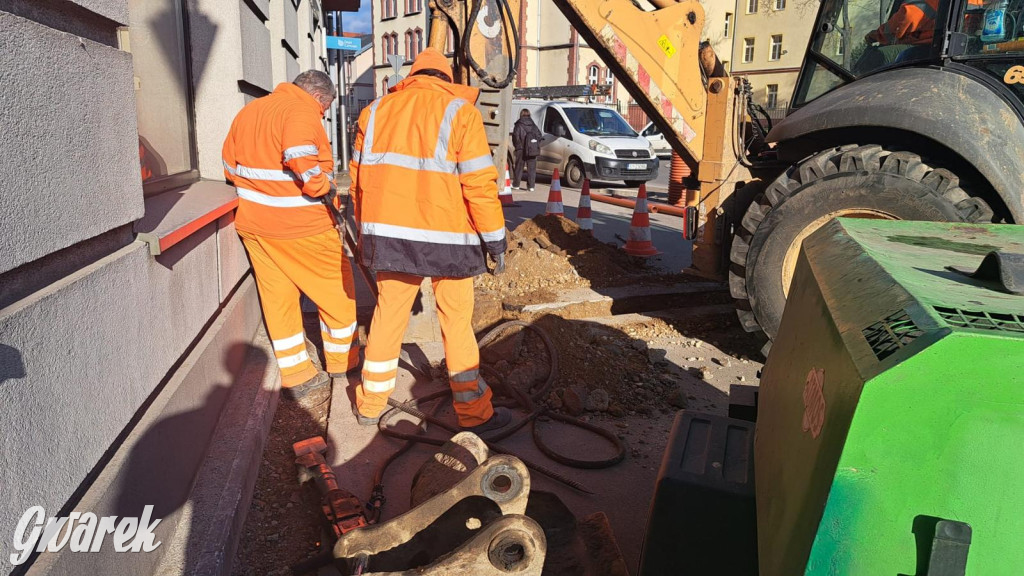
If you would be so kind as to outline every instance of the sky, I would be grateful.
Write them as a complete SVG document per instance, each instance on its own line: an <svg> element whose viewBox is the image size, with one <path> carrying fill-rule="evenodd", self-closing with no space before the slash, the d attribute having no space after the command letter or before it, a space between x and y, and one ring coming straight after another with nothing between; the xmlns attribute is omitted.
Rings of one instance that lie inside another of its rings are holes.
<svg viewBox="0 0 1024 576"><path fill-rule="evenodd" d="M361 0L359 12L345 12L343 15L343 28L345 32L352 32L366 34L372 32L371 9L374 0Z"/></svg>

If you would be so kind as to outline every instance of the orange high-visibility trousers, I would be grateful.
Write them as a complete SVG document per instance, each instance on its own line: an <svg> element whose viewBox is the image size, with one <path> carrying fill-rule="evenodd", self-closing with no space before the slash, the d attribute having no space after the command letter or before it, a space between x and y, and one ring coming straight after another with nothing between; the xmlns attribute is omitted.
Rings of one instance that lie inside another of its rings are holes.
<svg viewBox="0 0 1024 576"><path fill-rule="evenodd" d="M491 402L492 393L479 374L479 349L472 329L473 301L473 278L433 278L432 282L443 340L455 411L460 426L474 426L489 420L494 412ZM377 271L378 301L370 328L362 372L362 383L356 390L356 406L361 415L373 418L382 412L395 385L401 345L408 323L411 310L422 281L420 276L393 272Z"/></svg>
<svg viewBox="0 0 1024 576"><path fill-rule="evenodd" d="M281 373L283 388L296 386L316 376L317 372L307 352L300 306L300 291L318 305L327 371L333 374L340 374L358 366L358 346L355 341L356 327L355 287L350 262L343 254L337 230L333 229L307 237L288 239L269 238L239 231L252 263L264 317Z"/></svg>

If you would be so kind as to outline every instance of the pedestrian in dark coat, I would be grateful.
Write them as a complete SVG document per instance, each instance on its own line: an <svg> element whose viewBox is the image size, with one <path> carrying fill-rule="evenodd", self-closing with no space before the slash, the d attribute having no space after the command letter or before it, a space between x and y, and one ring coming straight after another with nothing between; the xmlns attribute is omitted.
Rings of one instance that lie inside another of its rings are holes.
<svg viewBox="0 0 1024 576"><path fill-rule="evenodd" d="M527 172L527 183L529 191L534 192L536 176L536 162L540 152L540 144L542 137L541 131L533 121L528 110L523 109L520 114L520 118L515 123L512 136L513 145L515 153L514 171L512 177L512 187L520 189L519 183L525 166Z"/></svg>

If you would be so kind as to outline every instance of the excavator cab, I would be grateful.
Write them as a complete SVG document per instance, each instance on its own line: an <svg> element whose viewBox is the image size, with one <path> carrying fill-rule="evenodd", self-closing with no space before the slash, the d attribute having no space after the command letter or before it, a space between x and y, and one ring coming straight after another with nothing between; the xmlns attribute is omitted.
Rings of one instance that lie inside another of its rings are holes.
<svg viewBox="0 0 1024 576"><path fill-rule="evenodd" d="M905 0L873 0L869 1L825 0L821 5L792 104L797 108L838 87L875 73L899 67L940 66L950 63L968 66L990 76L995 83L1005 85L1019 106L1024 97L1024 81L1006 81L1011 69L1024 63L1024 0Z"/></svg>

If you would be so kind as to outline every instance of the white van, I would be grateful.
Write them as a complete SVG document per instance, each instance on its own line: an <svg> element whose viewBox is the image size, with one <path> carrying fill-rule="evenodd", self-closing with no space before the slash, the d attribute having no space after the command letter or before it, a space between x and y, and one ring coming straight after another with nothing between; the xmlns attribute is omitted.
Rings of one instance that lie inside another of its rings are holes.
<svg viewBox="0 0 1024 576"><path fill-rule="evenodd" d="M513 119L518 119L522 109L529 110L533 120L544 134L537 163L537 173L549 175L557 168L565 186L580 188L585 178L604 181L623 181L631 188L658 176L659 161L650 143L634 131L616 110L602 105L560 101L515 100L512 107Z"/></svg>
<svg viewBox="0 0 1024 576"><path fill-rule="evenodd" d="M649 122L641 132L641 135L649 141L654 149L656 154L660 157L671 157L672 149L670 145L658 126Z"/></svg>

